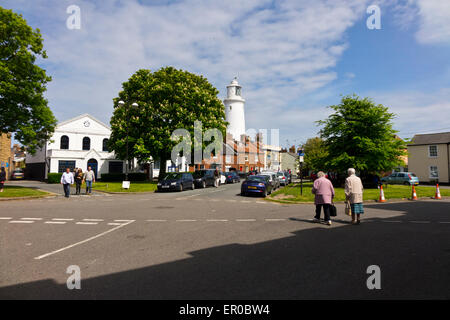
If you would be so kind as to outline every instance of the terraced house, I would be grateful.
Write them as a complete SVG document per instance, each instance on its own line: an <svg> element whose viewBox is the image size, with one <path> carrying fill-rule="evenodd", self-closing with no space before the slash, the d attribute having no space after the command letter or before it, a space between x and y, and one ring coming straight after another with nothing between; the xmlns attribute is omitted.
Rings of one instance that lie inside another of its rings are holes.
<svg viewBox="0 0 450 320"><path fill-rule="evenodd" d="M421 182L433 182L450 183L450 132L443 132L445 133L422 134L418 134L414 136L410 144L408 144L408 152L409 156L408 163L408 171L414 172L418 177Z"/></svg>

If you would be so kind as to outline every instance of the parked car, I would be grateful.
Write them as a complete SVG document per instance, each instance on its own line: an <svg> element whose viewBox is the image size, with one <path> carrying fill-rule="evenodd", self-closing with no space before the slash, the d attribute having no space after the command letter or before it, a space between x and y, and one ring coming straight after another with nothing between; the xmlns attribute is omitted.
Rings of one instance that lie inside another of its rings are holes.
<svg viewBox="0 0 450 320"><path fill-rule="evenodd" d="M280 184L284 186L287 186L285 185L289 184L288 179L285 173L283 172L279 172L278 171L277 176L280 181Z"/></svg>
<svg viewBox="0 0 450 320"><path fill-rule="evenodd" d="M219 185L226 184L226 173L222 172L220 172L220 181Z"/></svg>
<svg viewBox="0 0 450 320"><path fill-rule="evenodd" d="M196 187L206 188L208 186L213 186L214 184L214 170L209 169L207 170L196 170L193 174L194 182Z"/></svg>
<svg viewBox="0 0 450 320"><path fill-rule="evenodd" d="M270 175L249 175L246 179L241 186L241 195L245 196L249 194L259 194L265 197L273 191L272 183L270 181Z"/></svg>
<svg viewBox="0 0 450 320"><path fill-rule="evenodd" d="M381 182L384 184L396 184L413 185L417 185L419 184L419 180L417 176L414 173L410 172L395 172L390 175L382 178L381 177Z"/></svg>
<svg viewBox="0 0 450 320"><path fill-rule="evenodd" d="M194 180L192 175L190 172L172 173L167 173L163 180L161 180L157 185L158 191L182 191L186 189L190 189L194 190L195 188Z"/></svg>
<svg viewBox="0 0 450 320"><path fill-rule="evenodd" d="M233 183L240 182L240 178L238 174L235 171L225 172L226 178L226 183Z"/></svg>
<svg viewBox="0 0 450 320"><path fill-rule="evenodd" d="M24 173L23 169L19 168L17 168L12 172L11 176L11 180L17 180L24 179Z"/></svg>
<svg viewBox="0 0 450 320"><path fill-rule="evenodd" d="M292 183L292 174L287 170L288 171L284 171L284 173L287 179L287 183L289 184Z"/></svg>
<svg viewBox="0 0 450 320"><path fill-rule="evenodd" d="M272 185L273 190L275 190L280 187L280 182L278 178L276 173L272 172L270 172L266 171L259 174L260 175L265 175L269 176L269 180Z"/></svg>

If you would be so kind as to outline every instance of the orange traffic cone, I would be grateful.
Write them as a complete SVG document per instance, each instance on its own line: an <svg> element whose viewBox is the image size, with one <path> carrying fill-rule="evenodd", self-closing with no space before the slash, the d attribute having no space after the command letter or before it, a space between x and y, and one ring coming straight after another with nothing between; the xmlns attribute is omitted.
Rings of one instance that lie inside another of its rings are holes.
<svg viewBox="0 0 450 320"><path fill-rule="evenodd" d="M417 195L414 184L412 187L412 193L411 200L418 200Z"/></svg>
<svg viewBox="0 0 450 320"><path fill-rule="evenodd" d="M386 200L384 194L383 187L381 184L380 189L380 193L378 202L386 202Z"/></svg>
<svg viewBox="0 0 450 320"><path fill-rule="evenodd" d="M436 188L436 190L435 197L433 198L437 199L441 199L441 196L439 188L439 184L437 183Z"/></svg>

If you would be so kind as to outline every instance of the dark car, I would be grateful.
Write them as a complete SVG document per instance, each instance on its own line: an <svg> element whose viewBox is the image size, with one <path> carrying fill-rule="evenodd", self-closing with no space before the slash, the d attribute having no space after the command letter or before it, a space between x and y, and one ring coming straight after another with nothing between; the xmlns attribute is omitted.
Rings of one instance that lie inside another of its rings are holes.
<svg viewBox="0 0 450 320"><path fill-rule="evenodd" d="M234 171L229 171L231 172L226 172L224 173L226 178L226 183L231 183L240 182L240 176Z"/></svg>
<svg viewBox="0 0 450 320"><path fill-rule="evenodd" d="M272 192L272 185L270 181L270 177L267 175L251 175L253 176L248 176L246 180L242 183L241 188L241 195L245 196L251 194L259 194L264 196L265 197Z"/></svg>
<svg viewBox="0 0 450 320"><path fill-rule="evenodd" d="M168 173L157 185L158 191L182 191L186 189L195 189L194 180L192 174L189 172L183 172L179 173Z"/></svg>
<svg viewBox="0 0 450 320"><path fill-rule="evenodd" d="M207 169L203 170L196 170L193 174L194 182L196 187L206 188L208 186L214 186L214 170L212 169Z"/></svg>

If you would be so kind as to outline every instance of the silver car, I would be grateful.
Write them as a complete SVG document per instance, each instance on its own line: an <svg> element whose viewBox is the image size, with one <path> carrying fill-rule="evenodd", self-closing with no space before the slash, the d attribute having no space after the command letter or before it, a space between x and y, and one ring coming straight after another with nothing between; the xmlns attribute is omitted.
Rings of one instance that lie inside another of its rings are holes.
<svg viewBox="0 0 450 320"><path fill-rule="evenodd" d="M273 189L274 190L280 187L280 181L277 175L277 173L273 172L266 172L268 171L258 174L261 175L265 175L269 176L269 180L272 185Z"/></svg>

